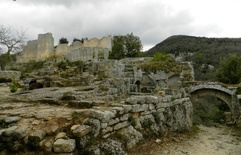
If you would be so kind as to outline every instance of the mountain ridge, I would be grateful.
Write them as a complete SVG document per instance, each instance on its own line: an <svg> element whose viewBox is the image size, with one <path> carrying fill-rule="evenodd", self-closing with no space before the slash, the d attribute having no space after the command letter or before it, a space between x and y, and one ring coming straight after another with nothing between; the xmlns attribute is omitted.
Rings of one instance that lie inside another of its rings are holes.
<svg viewBox="0 0 241 155"><path fill-rule="evenodd" d="M236 54L237 56L241 56L241 38L217 38L199 37L183 35L175 35L169 37L156 45L152 48L147 51L147 56L152 56L158 52L165 54L170 54L176 57L181 57L183 61L192 61L195 73L195 80L205 80L216 81L215 70L220 67L220 60L227 57L231 54ZM208 70L208 67L200 67L203 66L212 66L213 70L212 71Z"/></svg>

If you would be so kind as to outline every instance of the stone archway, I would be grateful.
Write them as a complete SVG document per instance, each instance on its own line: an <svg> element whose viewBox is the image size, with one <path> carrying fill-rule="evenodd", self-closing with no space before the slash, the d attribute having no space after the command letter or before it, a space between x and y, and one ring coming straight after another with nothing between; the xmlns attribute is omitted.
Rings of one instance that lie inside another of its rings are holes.
<svg viewBox="0 0 241 155"><path fill-rule="evenodd" d="M237 89L233 88L227 88L220 85L199 84L201 85L191 86L189 92L189 93L191 96L191 100L194 100L200 97L207 96L212 96L216 97L220 99L227 104L230 109L232 116L233 121L236 122L240 115L239 108L239 102L235 93Z"/></svg>

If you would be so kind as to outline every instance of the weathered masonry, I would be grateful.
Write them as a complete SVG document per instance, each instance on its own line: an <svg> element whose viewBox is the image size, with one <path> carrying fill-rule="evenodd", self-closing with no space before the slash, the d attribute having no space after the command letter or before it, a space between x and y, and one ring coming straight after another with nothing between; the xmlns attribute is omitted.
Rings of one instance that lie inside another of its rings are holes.
<svg viewBox="0 0 241 155"><path fill-rule="evenodd" d="M17 63L26 63L32 61L40 61L45 60L52 57L56 57L62 59L67 59L70 61L83 61L96 60L94 61L101 59L108 59L109 55L109 51L113 50L112 49L112 37L108 36L100 39L96 38L93 38L89 40L84 40L83 44L79 41L77 41L73 42L70 46L67 44L60 44L55 47L54 46L54 38L52 37L52 33L48 33L44 34L39 34L37 40L28 41L24 51L17 56Z"/></svg>
<svg viewBox="0 0 241 155"><path fill-rule="evenodd" d="M42 124L44 127L34 125L32 122L32 126L23 126L20 122L17 126L15 122L25 118L17 117L11 117L5 118L5 122L12 123L8 120L13 120L13 125L8 128L0 130L0 154L10 154L33 151L36 153L53 154L91 154L96 155L109 153L112 154L127 155L126 150L132 147L148 137L163 135L170 132L189 130L192 126L192 104L187 96L181 96L184 94L178 94L175 96L168 95L163 97L159 96L134 96L126 99L125 103L115 104L111 106L100 106L89 109L80 109L73 112L72 117L59 119L59 124L47 125ZM46 124L52 121L50 120L46 120Z"/></svg>
<svg viewBox="0 0 241 155"><path fill-rule="evenodd" d="M198 85L192 86L189 88L189 92L191 96L191 99L194 100L198 98L198 97L207 96L213 96L218 98L225 102L229 107L232 114L232 118L235 123L239 118L240 116L240 107L238 97L236 94L236 88L234 87L224 87L215 82L209 82L207 83L199 83Z"/></svg>

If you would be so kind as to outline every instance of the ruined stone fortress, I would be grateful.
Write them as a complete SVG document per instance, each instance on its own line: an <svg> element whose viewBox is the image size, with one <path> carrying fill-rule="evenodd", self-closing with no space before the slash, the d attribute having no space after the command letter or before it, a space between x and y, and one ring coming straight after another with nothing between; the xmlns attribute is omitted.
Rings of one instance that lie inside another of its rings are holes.
<svg viewBox="0 0 241 155"><path fill-rule="evenodd" d="M109 37L104 37L100 39L95 38L88 40L84 40L83 44L79 41L77 41L73 42L70 46L67 44L60 44L55 47L54 44L54 38L52 37L52 33L47 33L45 34L39 34L37 40L28 41L26 46L23 52L17 56L17 58L16 62L19 63L26 63L32 61L38 61L45 60L49 58L54 57L62 59L66 59L72 62L75 61L81 61L85 62L90 60L95 61L97 61L101 59L108 59L109 54L109 50L110 52L112 48L112 37L108 36Z"/></svg>

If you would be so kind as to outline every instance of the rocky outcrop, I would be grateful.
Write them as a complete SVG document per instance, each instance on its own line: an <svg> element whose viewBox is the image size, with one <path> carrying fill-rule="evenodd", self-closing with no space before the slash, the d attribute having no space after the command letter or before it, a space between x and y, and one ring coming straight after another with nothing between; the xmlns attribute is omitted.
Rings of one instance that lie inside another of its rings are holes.
<svg viewBox="0 0 241 155"><path fill-rule="evenodd" d="M8 79L12 79L19 80L21 76L21 72L19 71L0 71L0 78Z"/></svg>

